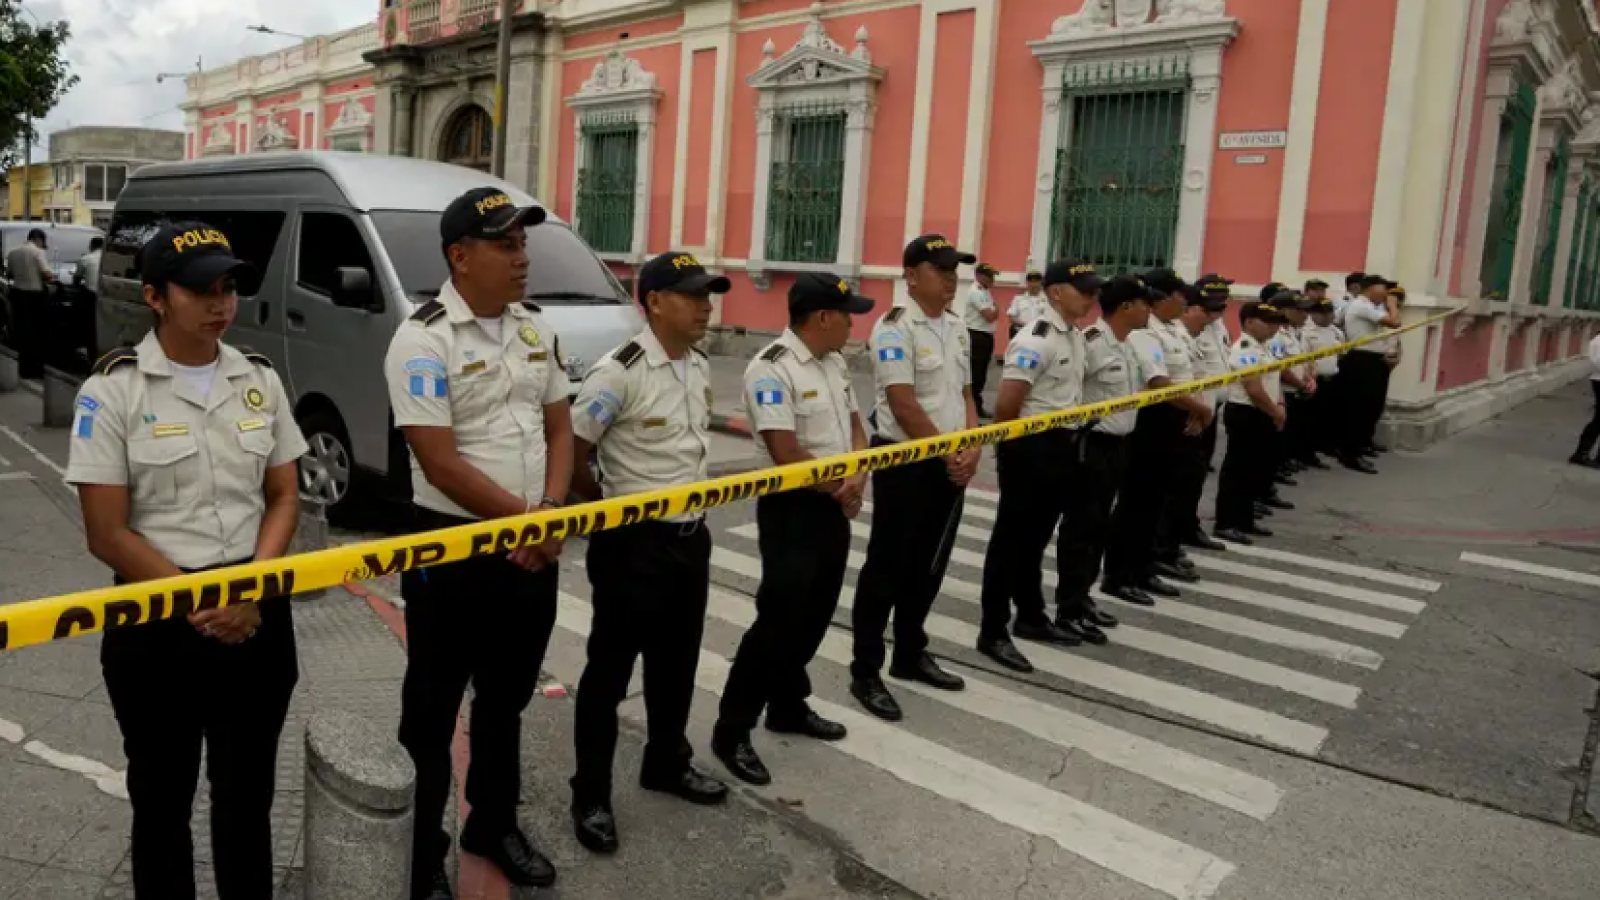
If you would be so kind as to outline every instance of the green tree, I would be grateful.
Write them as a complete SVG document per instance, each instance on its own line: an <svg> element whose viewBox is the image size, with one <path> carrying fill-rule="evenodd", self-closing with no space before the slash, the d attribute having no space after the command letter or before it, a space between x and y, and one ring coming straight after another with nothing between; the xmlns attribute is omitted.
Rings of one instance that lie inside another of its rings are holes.
<svg viewBox="0 0 1600 900"><path fill-rule="evenodd" d="M37 139L37 125L78 81L64 55L65 46L70 36L70 30L66 22L37 23L22 8L19 0L0 0L0 169L21 162L23 131L31 115L30 139Z"/></svg>

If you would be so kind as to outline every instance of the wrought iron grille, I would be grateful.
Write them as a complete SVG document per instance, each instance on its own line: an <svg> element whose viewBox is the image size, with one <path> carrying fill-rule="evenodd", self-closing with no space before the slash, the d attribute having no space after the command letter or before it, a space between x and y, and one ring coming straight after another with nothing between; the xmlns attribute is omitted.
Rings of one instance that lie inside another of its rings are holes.
<svg viewBox="0 0 1600 900"><path fill-rule="evenodd" d="M1592 185L1587 213L1588 224L1586 234L1584 261L1582 265L1581 289L1576 298L1576 305L1581 309L1594 309L1597 305L1597 294L1600 294L1600 261L1600 191Z"/></svg>
<svg viewBox="0 0 1600 900"><path fill-rule="evenodd" d="M1563 212L1565 187L1570 156L1570 147L1567 134L1561 133L1546 173L1545 217L1534 280L1534 301L1542 305L1548 305L1551 299L1551 292L1556 261L1556 254Z"/></svg>
<svg viewBox="0 0 1600 900"><path fill-rule="evenodd" d="M1589 177L1585 173L1580 182L1575 217L1574 230L1568 256L1568 269L1563 301L1564 307L1573 308L1576 298L1582 296L1581 279L1583 275L1582 260L1589 236L1592 186Z"/></svg>
<svg viewBox="0 0 1600 900"><path fill-rule="evenodd" d="M597 252L624 253L632 250L635 207L636 163L638 152L638 125L631 121L612 120L603 122L589 121L584 122L585 161L577 180L577 223L580 236Z"/></svg>
<svg viewBox="0 0 1600 900"><path fill-rule="evenodd" d="M1516 254L1537 98L1533 86L1520 79L1506 102L1500 118L1500 139L1496 158L1495 189L1492 195L1485 245L1483 288L1487 295L1502 300L1508 299L1511 277Z"/></svg>
<svg viewBox="0 0 1600 900"><path fill-rule="evenodd" d="M806 104L781 108L774 134L774 156L770 176L766 258L772 260L831 263L837 258L840 226L847 114L838 104Z"/></svg>
<svg viewBox="0 0 1600 900"><path fill-rule="evenodd" d="M1084 65L1067 70L1062 89L1062 137L1057 151L1050 246L1051 258L1080 258L1112 271L1131 271L1171 265L1179 214L1185 142L1186 110L1190 79L1185 58Z"/></svg>

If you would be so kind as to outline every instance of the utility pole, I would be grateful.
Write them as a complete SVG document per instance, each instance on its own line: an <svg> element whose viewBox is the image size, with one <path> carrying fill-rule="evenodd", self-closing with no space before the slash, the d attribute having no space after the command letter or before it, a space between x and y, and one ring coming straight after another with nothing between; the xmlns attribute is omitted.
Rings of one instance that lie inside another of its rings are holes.
<svg viewBox="0 0 1600 900"><path fill-rule="evenodd" d="M508 142L508 99L512 28L512 20L517 0L501 0L500 18L498 35L495 92L493 117L494 131L491 172L496 177L504 177Z"/></svg>
<svg viewBox="0 0 1600 900"><path fill-rule="evenodd" d="M32 221L32 188L31 139L31 111L25 113L23 135L23 183L22 188L24 200L23 206L24 210L23 221Z"/></svg>

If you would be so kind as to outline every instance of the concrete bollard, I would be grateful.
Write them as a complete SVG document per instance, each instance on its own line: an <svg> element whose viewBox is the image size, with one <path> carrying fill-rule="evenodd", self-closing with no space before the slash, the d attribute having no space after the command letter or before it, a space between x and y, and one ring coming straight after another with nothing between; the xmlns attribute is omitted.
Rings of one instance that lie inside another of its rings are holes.
<svg viewBox="0 0 1600 900"><path fill-rule="evenodd" d="M300 495L300 518L290 549L290 555L308 553L326 549L329 545L329 528L326 512L326 504L316 498ZM327 588L294 594L293 599L297 603L320 599L327 595Z"/></svg>
<svg viewBox="0 0 1600 900"><path fill-rule="evenodd" d="M84 380L52 367L46 366L43 373L43 426L48 427L66 427L72 424L77 394Z"/></svg>
<svg viewBox="0 0 1600 900"><path fill-rule="evenodd" d="M13 392L19 389L21 384L20 371L20 357L16 351L8 347L0 346L0 393Z"/></svg>
<svg viewBox="0 0 1600 900"><path fill-rule="evenodd" d="M391 733L380 730L366 719L343 713L316 713L307 726L304 837L304 900L407 900L409 894L415 772L412 761Z"/></svg>

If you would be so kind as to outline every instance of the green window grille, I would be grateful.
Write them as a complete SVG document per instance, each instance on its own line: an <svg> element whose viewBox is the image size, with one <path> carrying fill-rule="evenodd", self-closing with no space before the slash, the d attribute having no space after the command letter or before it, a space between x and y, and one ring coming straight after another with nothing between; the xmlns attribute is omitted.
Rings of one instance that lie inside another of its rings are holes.
<svg viewBox="0 0 1600 900"><path fill-rule="evenodd" d="M1592 295L1596 286L1595 270L1597 250L1600 250L1600 203L1597 203L1595 187L1591 183L1582 213L1585 226L1576 292L1573 296L1573 305L1578 308L1587 309L1592 305Z"/></svg>
<svg viewBox="0 0 1600 900"><path fill-rule="evenodd" d="M1564 195L1570 157L1569 138L1562 132L1546 172L1544 212L1544 226L1537 256L1537 265L1534 275L1534 302L1547 306L1551 300L1551 292L1556 263L1556 253L1564 208Z"/></svg>
<svg viewBox="0 0 1600 900"><path fill-rule="evenodd" d="M1567 279L1565 287L1563 305L1568 308L1573 308L1576 297L1581 296L1580 281L1582 271L1581 264L1589 234L1588 230L1592 188L1589 177L1586 173L1580 182L1575 213L1574 231L1571 241L1568 257Z"/></svg>
<svg viewBox="0 0 1600 900"><path fill-rule="evenodd" d="M1082 258L1109 270L1131 271L1171 265L1179 216L1185 146L1186 107L1190 81L1186 58L1083 65L1067 70L1062 89L1062 135L1057 153L1051 222L1051 258Z"/></svg>
<svg viewBox="0 0 1600 900"><path fill-rule="evenodd" d="M585 149L584 165L577 178L577 225L580 236L598 253L631 253L634 233L636 167L639 135L637 124L628 117L613 117L583 122Z"/></svg>
<svg viewBox="0 0 1600 900"><path fill-rule="evenodd" d="M837 259L840 227L847 119L847 112L838 104L807 104L780 108L774 134L774 156L770 176L766 259L782 261L832 263Z"/></svg>
<svg viewBox="0 0 1600 900"><path fill-rule="evenodd" d="M1508 299L1512 270L1515 260L1537 99L1533 86L1519 79L1501 114L1494 183L1485 238L1482 287L1489 296L1502 300Z"/></svg>

